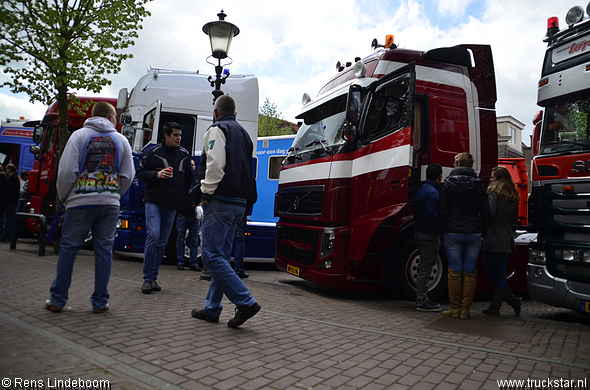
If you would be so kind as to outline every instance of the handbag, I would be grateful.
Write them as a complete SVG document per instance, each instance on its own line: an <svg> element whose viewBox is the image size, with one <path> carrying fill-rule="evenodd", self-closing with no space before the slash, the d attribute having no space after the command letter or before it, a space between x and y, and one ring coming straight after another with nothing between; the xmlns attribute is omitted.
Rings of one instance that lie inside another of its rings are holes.
<svg viewBox="0 0 590 390"><path fill-rule="evenodd" d="M47 243L53 243L60 240L61 236L61 232L65 211L64 205L65 204L61 203L58 208L50 226L49 230L43 240Z"/></svg>

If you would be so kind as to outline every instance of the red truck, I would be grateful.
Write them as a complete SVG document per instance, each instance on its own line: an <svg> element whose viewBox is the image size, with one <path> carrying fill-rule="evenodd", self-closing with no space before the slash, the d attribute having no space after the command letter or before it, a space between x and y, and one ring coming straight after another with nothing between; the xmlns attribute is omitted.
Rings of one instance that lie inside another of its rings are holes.
<svg viewBox="0 0 590 390"><path fill-rule="evenodd" d="M326 83L314 101L304 94L303 110L298 116L302 123L282 167L275 202L275 212L278 217L275 262L278 268L312 282L337 289L363 291L382 291L407 299L415 299L415 269L420 260L413 238L413 197L425 178L426 167L432 163L442 164L444 177L451 171L454 156L460 152L470 152L475 158L474 169L487 184L492 168L498 165L495 78L491 47L486 45L461 45L422 51L396 48L392 36L388 36L383 47L373 40L374 53L363 59L358 58L346 64L337 64L337 74ZM430 295L435 300L447 296L447 267L442 250L431 276ZM482 291L487 290L483 280Z"/></svg>

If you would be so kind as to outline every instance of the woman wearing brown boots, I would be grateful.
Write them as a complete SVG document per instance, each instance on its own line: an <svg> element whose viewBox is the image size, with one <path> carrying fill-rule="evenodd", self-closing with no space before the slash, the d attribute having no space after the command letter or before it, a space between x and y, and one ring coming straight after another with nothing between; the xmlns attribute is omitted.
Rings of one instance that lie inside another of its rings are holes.
<svg viewBox="0 0 590 390"><path fill-rule="evenodd" d="M519 194L508 170L504 167L494 167L492 172L488 188L489 202L491 217L491 221L488 233L483 241L484 263L484 272L495 288L492 299L488 309L483 310L483 314L494 315L499 315L502 302L506 301L514 310L516 316L520 314L521 299L514 296L508 287L506 277L508 260L514 244L512 225L518 221L518 210Z"/></svg>
<svg viewBox="0 0 590 390"><path fill-rule="evenodd" d="M448 285L451 308L443 313L454 318L470 319L469 311L474 297L477 277L476 264L482 244L482 238L486 233L490 218L487 192L483 180L479 179L472 167L474 162L473 156L468 153L458 153L454 159L454 168L445 180L439 205L439 215L448 262Z"/></svg>

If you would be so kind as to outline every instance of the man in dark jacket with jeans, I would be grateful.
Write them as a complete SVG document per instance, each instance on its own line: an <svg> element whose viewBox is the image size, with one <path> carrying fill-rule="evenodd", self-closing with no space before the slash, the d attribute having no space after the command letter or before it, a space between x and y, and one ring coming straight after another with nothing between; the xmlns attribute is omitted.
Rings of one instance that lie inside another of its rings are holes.
<svg viewBox="0 0 590 390"><path fill-rule="evenodd" d="M202 231L202 259L206 269L210 272L212 278L203 309L194 309L191 313L193 317L210 322L218 322L223 307L221 303L224 294L237 306L235 317L228 322L229 327L236 328L255 315L261 308L240 278L230 266L230 257L237 224L242 220L247 202L253 192L254 182L252 171L253 143L248 134L235 118L236 106L234 99L227 95L223 95L216 100L214 107L214 122L205 134L205 149L201 157L199 172L192 187L200 186L204 212ZM194 193L193 187L190 194Z"/></svg>
<svg viewBox="0 0 590 390"><path fill-rule="evenodd" d="M442 168L440 164L431 164L426 171L426 181L418 191L414 199L414 215L415 227L414 240L419 250L420 260L418 267L416 285L417 283L416 298L417 310L422 311L433 312L442 311L440 304L431 302L428 297L428 283L440 249L440 241L438 229L438 208L440 185L442 178Z"/></svg>
<svg viewBox="0 0 590 390"><path fill-rule="evenodd" d="M146 239L144 256L142 293L149 294L153 291L160 291L161 287L156 282L160 266L175 218L178 205L178 200L188 189L192 181L193 175L190 162L191 158L189 152L180 145L182 134L181 126L175 122L168 122L163 126L164 138L162 143L150 149L143 155L136 175L138 180L147 182L145 193Z"/></svg>

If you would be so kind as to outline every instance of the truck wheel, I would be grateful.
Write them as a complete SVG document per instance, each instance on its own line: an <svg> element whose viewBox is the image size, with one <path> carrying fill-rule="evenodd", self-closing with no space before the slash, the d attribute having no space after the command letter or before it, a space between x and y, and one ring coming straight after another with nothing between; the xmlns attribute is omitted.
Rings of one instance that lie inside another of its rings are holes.
<svg viewBox="0 0 590 390"><path fill-rule="evenodd" d="M397 297L406 300L416 301L416 287L417 271L420 260L418 249L412 237L402 246L401 250L395 252L394 261L392 266L393 272L388 283L393 282L393 286L397 286L396 291ZM429 299L437 303L447 299L447 264L439 255L431 273L429 284Z"/></svg>

